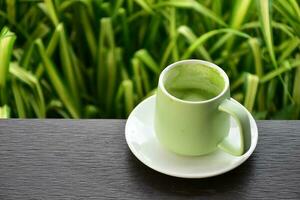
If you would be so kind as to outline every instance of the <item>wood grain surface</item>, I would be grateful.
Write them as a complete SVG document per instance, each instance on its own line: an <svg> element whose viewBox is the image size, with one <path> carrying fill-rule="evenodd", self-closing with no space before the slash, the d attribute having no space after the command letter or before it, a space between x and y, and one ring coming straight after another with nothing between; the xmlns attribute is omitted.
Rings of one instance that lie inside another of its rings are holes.
<svg viewBox="0 0 300 200"><path fill-rule="evenodd" d="M191 180L176 178L158 173L145 166L135 158L126 145L124 134L125 120L75 120L48 119L44 120L0 120L0 200L14 199L140 199L237 199L300 199L300 121L258 121L259 135L258 145L253 155L246 162L236 169L223 175L212 178Z"/></svg>

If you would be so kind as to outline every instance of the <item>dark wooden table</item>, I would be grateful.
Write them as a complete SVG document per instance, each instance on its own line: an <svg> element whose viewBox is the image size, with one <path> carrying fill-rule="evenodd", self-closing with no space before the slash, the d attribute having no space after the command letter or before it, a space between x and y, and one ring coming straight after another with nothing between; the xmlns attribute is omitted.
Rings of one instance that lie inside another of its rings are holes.
<svg viewBox="0 0 300 200"><path fill-rule="evenodd" d="M50 120L0 120L0 199L110 199L188 199L245 199L300 199L300 121L258 121L259 137L258 145L253 155L244 164L232 171L214 178L200 179L180 179L158 173L145 166L135 158L126 145L124 134L125 120Z"/></svg>

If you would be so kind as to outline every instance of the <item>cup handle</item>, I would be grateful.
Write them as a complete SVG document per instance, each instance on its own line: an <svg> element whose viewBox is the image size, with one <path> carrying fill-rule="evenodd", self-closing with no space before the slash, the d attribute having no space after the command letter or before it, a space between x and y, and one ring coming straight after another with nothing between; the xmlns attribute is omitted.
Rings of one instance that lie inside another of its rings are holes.
<svg viewBox="0 0 300 200"><path fill-rule="evenodd" d="M235 156L240 156L244 154L244 153L248 151L251 145L251 133L250 120L248 114L243 106L238 103L231 98L230 99L226 99L219 105L218 109L231 115L236 121L238 125L240 133L240 147L234 145L230 143L230 142L227 136L222 142L218 144L218 147L222 150Z"/></svg>

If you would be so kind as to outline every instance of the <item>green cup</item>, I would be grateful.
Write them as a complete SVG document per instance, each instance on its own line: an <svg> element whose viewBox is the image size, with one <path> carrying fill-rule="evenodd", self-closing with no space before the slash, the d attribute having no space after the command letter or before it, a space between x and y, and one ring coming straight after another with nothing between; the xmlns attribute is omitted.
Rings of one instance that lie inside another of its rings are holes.
<svg viewBox="0 0 300 200"><path fill-rule="evenodd" d="M200 60L183 60L170 65L163 70L160 75L159 80L156 100L155 115L155 131L160 143L168 149L178 154L195 156L207 154L213 152L219 148L224 151L236 156L241 156L250 148L251 142L251 133L249 117L244 107L230 98L229 81L228 77L224 71L219 67L212 63ZM238 125L240 133L240 145L233 145L227 137L230 129L230 115L234 118Z"/></svg>

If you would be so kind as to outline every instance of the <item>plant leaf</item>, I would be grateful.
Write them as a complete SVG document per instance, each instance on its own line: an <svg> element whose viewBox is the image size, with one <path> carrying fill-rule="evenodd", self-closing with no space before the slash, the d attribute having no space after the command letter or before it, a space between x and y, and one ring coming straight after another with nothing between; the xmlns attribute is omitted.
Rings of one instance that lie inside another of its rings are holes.
<svg viewBox="0 0 300 200"><path fill-rule="evenodd" d="M5 87L7 78L8 78L9 63L11 58L12 53L13 45L16 39L16 38L15 34L9 31L8 28L5 27L1 29L0 36L0 89L4 87Z"/></svg>

